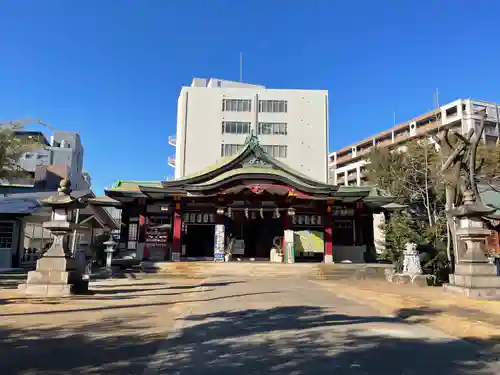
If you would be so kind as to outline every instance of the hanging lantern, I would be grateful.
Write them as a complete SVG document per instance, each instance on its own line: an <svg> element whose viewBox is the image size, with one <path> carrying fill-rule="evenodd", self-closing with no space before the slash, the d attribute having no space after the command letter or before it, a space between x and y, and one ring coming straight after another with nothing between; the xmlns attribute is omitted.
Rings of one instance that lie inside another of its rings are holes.
<svg viewBox="0 0 500 375"><path fill-rule="evenodd" d="M219 215L223 215L224 213L224 208L220 207L218 209L217 207L216 213Z"/></svg>
<svg viewBox="0 0 500 375"><path fill-rule="evenodd" d="M260 215L261 219L264 219L263 208L260 208Z"/></svg>
<svg viewBox="0 0 500 375"><path fill-rule="evenodd" d="M364 204L362 200L358 200L356 203L356 209L359 211L363 210Z"/></svg>
<svg viewBox="0 0 500 375"><path fill-rule="evenodd" d="M277 208L276 207L273 213L273 219L277 219L281 217L280 216L279 209Z"/></svg>
<svg viewBox="0 0 500 375"><path fill-rule="evenodd" d="M287 214L290 216L294 216L295 214L295 210L294 208L290 208L287 210Z"/></svg>

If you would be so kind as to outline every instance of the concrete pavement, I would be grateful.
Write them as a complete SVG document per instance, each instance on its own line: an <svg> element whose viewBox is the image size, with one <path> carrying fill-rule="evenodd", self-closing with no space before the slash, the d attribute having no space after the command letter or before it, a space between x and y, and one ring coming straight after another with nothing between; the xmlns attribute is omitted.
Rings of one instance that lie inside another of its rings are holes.
<svg viewBox="0 0 500 375"><path fill-rule="evenodd" d="M434 311L424 310L405 311L405 316L420 316L409 324L402 319L386 316L367 306L337 296L312 282L292 280L248 280L238 280L223 288L215 288L203 294L205 301L190 305L188 313L178 320L174 328L153 358L144 375L167 374L343 374L399 375L424 374L499 374L500 367L495 354L488 351L494 343L484 342L479 346L456 339L424 325L427 316Z"/></svg>
<svg viewBox="0 0 500 375"><path fill-rule="evenodd" d="M340 297L341 292L302 279L243 278L237 279L183 280L179 279L113 280L93 284L94 295L62 300L56 299L33 300L18 296L0 297L0 375L52 375L75 374L103 375L210 374L360 374L384 375L499 374L500 367L493 346L499 340L486 340L473 344L458 340L424 325L437 312L424 308L406 309L395 319L357 301Z"/></svg>

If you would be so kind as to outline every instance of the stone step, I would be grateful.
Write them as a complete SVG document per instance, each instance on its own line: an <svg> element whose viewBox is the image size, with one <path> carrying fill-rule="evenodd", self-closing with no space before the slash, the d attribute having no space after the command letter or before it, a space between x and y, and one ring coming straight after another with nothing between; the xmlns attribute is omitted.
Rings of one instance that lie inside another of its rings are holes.
<svg viewBox="0 0 500 375"><path fill-rule="evenodd" d="M310 263L284 264L264 262L229 262L231 263L217 262L144 262L143 268L146 272L158 275L202 278L207 277L221 276L244 277L242 276L263 278L268 277L307 278L324 279L373 278L384 279L384 270L391 266L381 265L349 264L328 264Z"/></svg>

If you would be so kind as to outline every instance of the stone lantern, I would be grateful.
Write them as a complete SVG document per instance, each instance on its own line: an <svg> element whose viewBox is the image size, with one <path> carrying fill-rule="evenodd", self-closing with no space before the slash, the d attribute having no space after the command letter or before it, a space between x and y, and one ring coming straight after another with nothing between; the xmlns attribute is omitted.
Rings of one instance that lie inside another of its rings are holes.
<svg viewBox="0 0 500 375"><path fill-rule="evenodd" d="M115 241L114 241L112 236L110 236L109 240L102 244L106 246L105 250L106 254L106 268L108 275L112 275L112 257L116 243Z"/></svg>
<svg viewBox="0 0 500 375"><path fill-rule="evenodd" d="M459 223L456 234L454 250L455 254L455 272L449 276L449 284L445 285L445 289L449 291L456 292L472 297L489 298L496 299L500 298L500 277L498 277L496 267L489 261L486 246L486 239L490 235L490 231L485 226L483 217L492 213L495 209L474 201L474 194L470 191L465 191L463 204L455 209L449 211L448 213L458 219Z"/></svg>
<svg viewBox="0 0 500 375"><path fill-rule="evenodd" d="M52 220L44 223L43 227L48 230L55 236L51 246L37 262L36 270L28 273L26 284L20 284L18 288L27 294L36 296L59 297L64 297L76 293L83 293L88 291L88 281L82 279L82 273L77 267L75 260L72 256L71 252L66 248L66 238L68 234L72 232L74 228L74 224L69 221L73 210L86 207L86 203L81 200L71 196L71 185L69 180L61 180L57 194L46 199L39 201L42 205L51 207L53 213Z"/></svg>

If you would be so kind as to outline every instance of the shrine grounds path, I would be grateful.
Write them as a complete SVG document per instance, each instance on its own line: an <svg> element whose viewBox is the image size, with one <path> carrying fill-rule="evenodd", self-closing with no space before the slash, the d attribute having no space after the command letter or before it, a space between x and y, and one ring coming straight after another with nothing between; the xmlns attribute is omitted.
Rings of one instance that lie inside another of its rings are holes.
<svg viewBox="0 0 500 375"><path fill-rule="evenodd" d="M212 279L208 280L150 278L146 279L116 279L98 282L91 286L96 294L63 300L46 299L28 300L7 287L0 291L0 375L123 374L153 375L158 374L356 374L389 375L500 374L500 340L492 327L489 337L484 331L473 339L461 340L436 329L436 317L458 322L460 310L450 314L441 298L441 308L432 300L425 301L425 295L415 289L407 289L408 298L394 287L376 283L311 281L302 279L272 278Z"/></svg>

